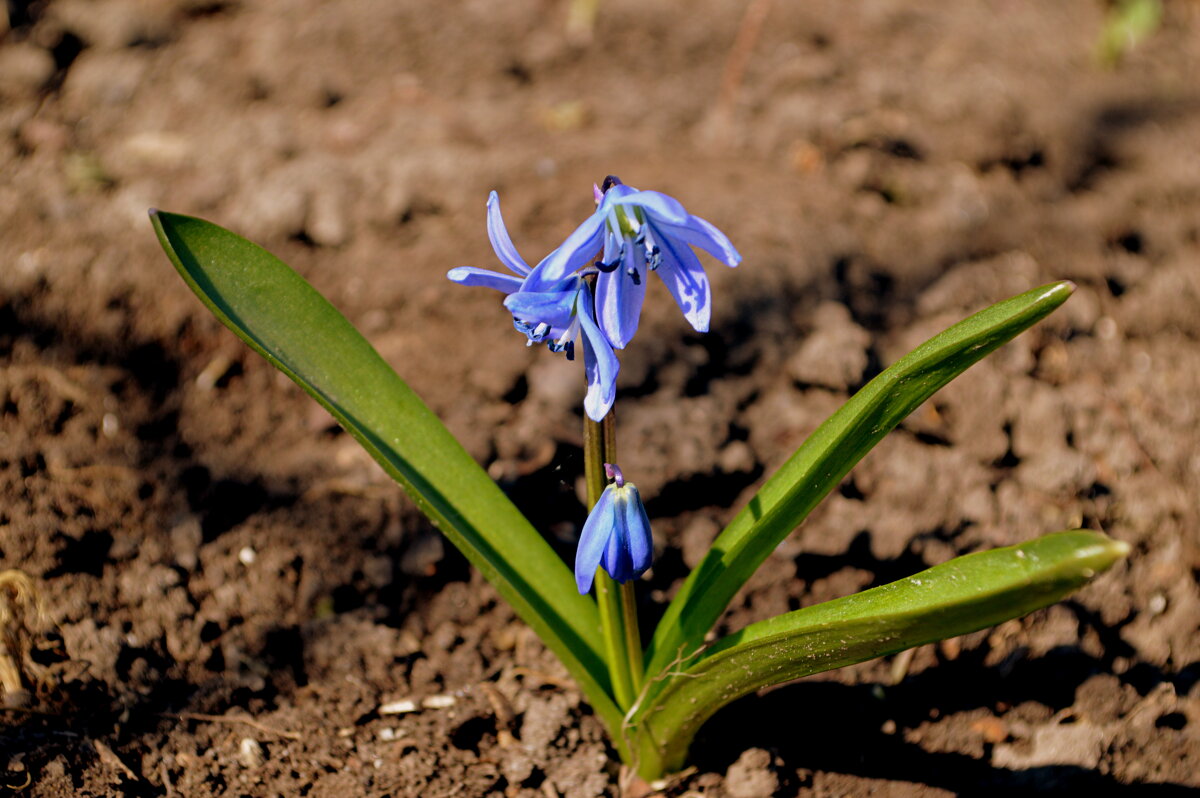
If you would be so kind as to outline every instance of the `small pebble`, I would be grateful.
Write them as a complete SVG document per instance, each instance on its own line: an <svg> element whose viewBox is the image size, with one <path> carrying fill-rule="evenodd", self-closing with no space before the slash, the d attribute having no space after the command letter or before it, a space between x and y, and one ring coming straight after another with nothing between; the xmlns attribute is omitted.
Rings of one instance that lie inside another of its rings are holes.
<svg viewBox="0 0 1200 798"><path fill-rule="evenodd" d="M257 553L251 546L244 546L238 553L238 558L241 563L246 566L249 566L255 563L257 559Z"/></svg>
<svg viewBox="0 0 1200 798"><path fill-rule="evenodd" d="M243 738L239 745L238 760L245 768L255 768L259 767L264 763L266 758L262 747L254 738Z"/></svg>
<svg viewBox="0 0 1200 798"><path fill-rule="evenodd" d="M115 414L111 413L105 413L102 418L101 430L104 436L111 439L118 433L120 427L119 422Z"/></svg>
<svg viewBox="0 0 1200 798"><path fill-rule="evenodd" d="M418 710L416 702L410 699L404 699L380 705L378 712L381 715L403 714L413 712Z"/></svg>

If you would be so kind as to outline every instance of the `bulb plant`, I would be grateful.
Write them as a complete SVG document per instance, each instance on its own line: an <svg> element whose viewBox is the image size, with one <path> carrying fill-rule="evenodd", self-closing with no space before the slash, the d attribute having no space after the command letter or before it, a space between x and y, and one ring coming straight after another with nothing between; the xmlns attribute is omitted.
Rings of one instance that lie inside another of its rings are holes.
<svg viewBox="0 0 1200 798"><path fill-rule="evenodd" d="M730 601L770 553L888 432L950 380L1063 304L1075 288L1069 281L1045 285L992 305L928 340L870 381L817 429L736 514L669 603L655 629L644 637L638 626L636 584L654 557L651 527L638 490L617 465L615 410L618 352L633 343L651 274L662 280L693 329L708 332L712 303L710 284L696 249L733 268L742 258L723 232L663 193L633 189L611 176L593 189L597 210L533 268L521 256L506 230L495 191L487 202L487 231L497 258L512 274L465 266L447 272L454 283L498 290L523 340L583 363L584 462L588 509L572 571L420 399L337 310L296 273L264 249L216 225L190 216L150 211L159 241L182 278L221 321L324 406L404 489L423 512L470 560L567 668L605 728L621 761L648 781L679 769L698 730L721 706L761 688L991 626L1057 602L1126 555L1128 546L1089 529L1057 532L1011 547L969 554L889 584L750 624L718 640L708 636Z"/></svg>

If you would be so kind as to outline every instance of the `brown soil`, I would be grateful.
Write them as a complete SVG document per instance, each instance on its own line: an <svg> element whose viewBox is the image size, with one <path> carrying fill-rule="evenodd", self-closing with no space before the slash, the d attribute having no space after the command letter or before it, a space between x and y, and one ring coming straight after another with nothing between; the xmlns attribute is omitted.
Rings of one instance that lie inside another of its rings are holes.
<svg viewBox="0 0 1200 798"><path fill-rule="evenodd" d="M659 285L623 364L618 410L622 467L647 495L661 553L642 593L647 624L738 505L848 393L920 340L976 308L1055 278L1075 279L1079 292L1060 312L956 381L890 436L775 554L730 609L722 629L897 578L953 556L1084 524L1132 544L1130 560L1062 605L959 640L812 678L730 706L693 747L695 769L664 790L671 796L1085 794L1170 795L1200 787L1200 444L1200 3L1166 0L1163 28L1111 70L1094 58L1106 6L1096 0L773 4L737 75L742 3L605 0L590 44L565 37L565 4L536 0L496 3L11 1L0 52L0 566L36 577L42 604L20 664L36 711L0 713L1 788L32 796L591 796L616 793L615 768L599 725L554 660L345 434L317 406L217 325L169 268L144 215L150 205L208 217L263 243L301 270L361 328L567 557L579 524L581 376L570 363L521 345L494 293L448 284L449 266L494 264L482 222L487 191L498 188L516 242L530 259L549 251L591 208L591 183L609 173L674 194L729 233L746 258L736 272L710 263L716 301L712 334L693 334ZM402 715L381 714L382 703L439 696L441 705Z"/></svg>

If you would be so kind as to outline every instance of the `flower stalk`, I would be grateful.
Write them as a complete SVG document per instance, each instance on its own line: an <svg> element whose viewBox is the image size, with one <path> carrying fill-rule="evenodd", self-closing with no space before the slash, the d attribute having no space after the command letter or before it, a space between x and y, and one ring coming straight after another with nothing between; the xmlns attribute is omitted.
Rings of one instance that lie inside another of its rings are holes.
<svg viewBox="0 0 1200 798"><path fill-rule="evenodd" d="M601 567L596 572L594 582L615 700L621 709L626 710L633 704L641 688L643 669L643 653L636 611L636 597L633 579L619 584ZM588 513L595 507L606 486L607 478L605 463L612 463L616 455L615 421L611 410L600 423L584 415L584 455Z"/></svg>

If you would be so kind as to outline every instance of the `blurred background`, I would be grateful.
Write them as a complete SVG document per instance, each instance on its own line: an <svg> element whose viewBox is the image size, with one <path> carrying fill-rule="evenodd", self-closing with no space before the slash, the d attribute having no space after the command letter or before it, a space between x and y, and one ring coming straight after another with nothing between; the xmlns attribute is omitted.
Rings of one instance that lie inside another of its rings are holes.
<svg viewBox="0 0 1200 798"><path fill-rule="evenodd" d="M523 344L494 292L449 284L449 267L496 265L484 228L486 195L496 189L517 248L535 263L592 211L592 185L608 175L673 195L728 234L745 258L737 271L705 259L715 295L712 332L698 336L656 282L636 342L623 353L617 414L621 466L647 497L659 552L641 608L649 623L734 510L844 398L920 341L981 307L1055 279L1080 286L1061 311L954 382L892 434L776 553L731 608L720 630L901 577L954 556L1082 524L1132 544L1131 560L1062 606L905 657L848 668L734 705L697 742L695 771L666 790L671 795L952 795L1083 789L1166 795L1199 786L1200 539L1196 498L1200 475L1200 4L1192 0L683 2L283 0L9 0L0 16L0 571L0 668L10 665L0 722L3 783L32 795L535 795L592 796L615 790L602 732L554 661L325 412L222 329L173 273L145 217L149 206L208 218L262 244L300 271L364 332L567 558L578 533L582 380L579 366ZM452 710L380 716L382 701L452 694Z"/></svg>

